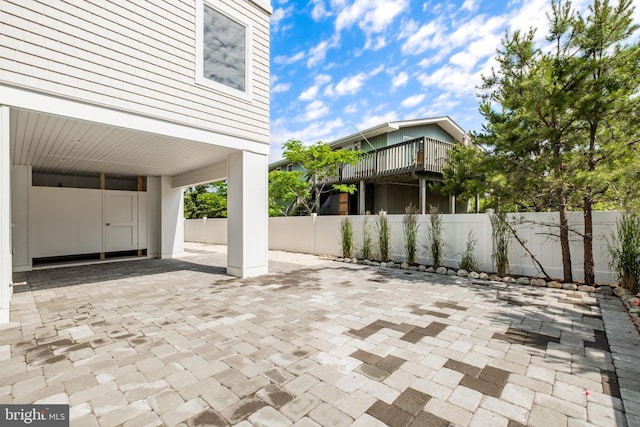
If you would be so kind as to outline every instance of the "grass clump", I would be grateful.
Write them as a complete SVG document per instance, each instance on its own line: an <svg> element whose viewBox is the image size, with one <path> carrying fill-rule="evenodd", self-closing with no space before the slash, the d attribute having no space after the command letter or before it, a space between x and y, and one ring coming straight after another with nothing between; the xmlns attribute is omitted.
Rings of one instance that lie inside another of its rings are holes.
<svg viewBox="0 0 640 427"><path fill-rule="evenodd" d="M405 245L407 264L414 264L416 260L417 246L418 223L417 220L417 208L411 204L405 208L405 213L403 219L403 228L405 239Z"/></svg>
<svg viewBox="0 0 640 427"><path fill-rule="evenodd" d="M477 239L471 230L468 235L465 247L465 250L462 255L460 263L460 268L469 271L478 271L478 264L477 260L475 256L475 248L477 244Z"/></svg>
<svg viewBox="0 0 640 427"><path fill-rule="evenodd" d="M351 258L354 248L354 243L353 228L352 223L348 216L342 219L340 224L341 238L342 250L342 254L344 258Z"/></svg>
<svg viewBox="0 0 640 427"><path fill-rule="evenodd" d="M430 218L430 225L427 232L429 241L429 250L431 257L433 267L441 267L444 256L444 249L445 243L443 237L443 232L444 230L442 214L437 207L432 205L429 210Z"/></svg>
<svg viewBox="0 0 640 427"><path fill-rule="evenodd" d="M385 262L389 260L390 232L390 228L386 214L380 214L378 217L376 227L378 238L378 246L380 254L380 261Z"/></svg>
<svg viewBox="0 0 640 427"><path fill-rule="evenodd" d="M510 234L510 230L504 213L496 213L490 215L490 219L492 227L492 231L493 247L494 251L493 256L497 274L500 276L507 276L509 269L509 262L508 255L511 242Z"/></svg>
<svg viewBox="0 0 640 427"><path fill-rule="evenodd" d="M371 259L373 256L373 240L371 232L371 227L369 223L369 211L365 215L362 226L362 259Z"/></svg>
<svg viewBox="0 0 640 427"><path fill-rule="evenodd" d="M611 260L609 266L617 275L622 286L627 289L635 293L639 290L640 268L640 217L626 210L616 222L616 235L612 235L612 242L608 242L608 249L611 256Z"/></svg>

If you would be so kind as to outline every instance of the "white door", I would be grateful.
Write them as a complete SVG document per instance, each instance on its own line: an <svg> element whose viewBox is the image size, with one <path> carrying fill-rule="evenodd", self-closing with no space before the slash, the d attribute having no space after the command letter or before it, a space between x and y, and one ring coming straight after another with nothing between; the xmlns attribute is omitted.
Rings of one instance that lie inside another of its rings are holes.
<svg viewBox="0 0 640 427"><path fill-rule="evenodd" d="M104 236L105 252L129 251L138 249L138 193L125 191L105 190L105 213Z"/></svg>

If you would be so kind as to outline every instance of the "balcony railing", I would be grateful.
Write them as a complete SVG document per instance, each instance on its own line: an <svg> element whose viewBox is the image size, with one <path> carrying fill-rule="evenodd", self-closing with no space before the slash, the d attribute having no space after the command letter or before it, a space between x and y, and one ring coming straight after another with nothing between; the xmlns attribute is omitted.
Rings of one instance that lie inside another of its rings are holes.
<svg viewBox="0 0 640 427"><path fill-rule="evenodd" d="M428 172L438 174L442 174L444 166L448 160L453 144L426 137L422 137L372 151L363 155L356 165L342 165L340 178L331 179L330 183L353 181L376 178L412 172Z"/></svg>

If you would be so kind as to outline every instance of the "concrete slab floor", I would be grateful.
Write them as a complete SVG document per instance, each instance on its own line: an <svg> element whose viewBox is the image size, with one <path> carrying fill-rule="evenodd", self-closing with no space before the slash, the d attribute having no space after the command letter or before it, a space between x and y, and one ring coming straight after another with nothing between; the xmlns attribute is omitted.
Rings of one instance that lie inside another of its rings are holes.
<svg viewBox="0 0 640 427"><path fill-rule="evenodd" d="M520 426L640 426L639 337L618 299L563 290L478 281L426 273L331 262L307 255L271 252L271 274L246 280L226 276L224 247L188 244L185 256L174 260L145 260L27 272L25 285L16 287L11 308L12 323L0 326L0 403L69 403L72 426L291 426Z"/></svg>

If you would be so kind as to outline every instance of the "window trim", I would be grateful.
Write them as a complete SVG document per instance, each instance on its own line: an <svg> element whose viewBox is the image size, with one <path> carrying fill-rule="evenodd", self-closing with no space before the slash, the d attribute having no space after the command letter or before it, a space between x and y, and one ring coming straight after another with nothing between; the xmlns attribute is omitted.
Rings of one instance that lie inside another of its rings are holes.
<svg viewBox="0 0 640 427"><path fill-rule="evenodd" d="M249 101L252 101L252 86L253 74L252 60L253 54L252 50L253 28L252 24L246 18L236 11L217 0L196 0L196 40L195 63L195 83L224 93L231 96ZM243 91L226 85L204 77L203 51L204 47L204 9L205 5L210 8L232 20L245 28L245 90Z"/></svg>

